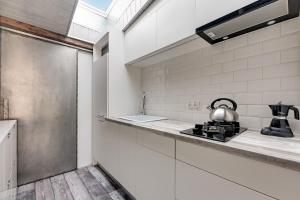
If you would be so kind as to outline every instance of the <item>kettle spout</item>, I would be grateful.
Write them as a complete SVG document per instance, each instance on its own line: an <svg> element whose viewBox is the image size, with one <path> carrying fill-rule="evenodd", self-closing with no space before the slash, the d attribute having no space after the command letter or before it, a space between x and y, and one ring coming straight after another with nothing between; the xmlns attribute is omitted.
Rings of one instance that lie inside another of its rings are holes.
<svg viewBox="0 0 300 200"><path fill-rule="evenodd" d="M211 106L207 106L207 109L211 111L212 111L212 110Z"/></svg>

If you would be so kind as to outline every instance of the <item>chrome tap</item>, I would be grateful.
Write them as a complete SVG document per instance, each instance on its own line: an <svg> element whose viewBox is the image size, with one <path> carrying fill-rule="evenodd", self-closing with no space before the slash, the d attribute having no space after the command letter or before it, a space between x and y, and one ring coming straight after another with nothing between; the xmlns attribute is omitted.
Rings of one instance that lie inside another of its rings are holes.
<svg viewBox="0 0 300 200"><path fill-rule="evenodd" d="M143 97L142 102L142 114L145 115L146 115L145 107L146 99L146 92L143 92L143 95L142 99Z"/></svg>

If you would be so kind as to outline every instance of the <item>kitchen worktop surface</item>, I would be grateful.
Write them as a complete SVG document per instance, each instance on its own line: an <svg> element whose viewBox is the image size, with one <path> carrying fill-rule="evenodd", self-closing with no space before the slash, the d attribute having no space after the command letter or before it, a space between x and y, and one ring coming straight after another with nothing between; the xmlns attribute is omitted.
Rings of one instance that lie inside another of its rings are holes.
<svg viewBox="0 0 300 200"><path fill-rule="evenodd" d="M163 135L187 142L217 149L231 153L236 154L276 165L295 170L300 171L300 137L288 138L282 138L262 135L257 131L248 130L237 136L225 143L192 136L187 135L180 133L180 131L194 127L194 124L185 122L170 120L165 120L141 123L138 123L117 118L107 118L107 120L113 122L144 129L151 131L157 134Z"/></svg>
<svg viewBox="0 0 300 200"><path fill-rule="evenodd" d="M2 120L4 121L0 121L0 144L3 140L7 135L16 122L16 120Z"/></svg>

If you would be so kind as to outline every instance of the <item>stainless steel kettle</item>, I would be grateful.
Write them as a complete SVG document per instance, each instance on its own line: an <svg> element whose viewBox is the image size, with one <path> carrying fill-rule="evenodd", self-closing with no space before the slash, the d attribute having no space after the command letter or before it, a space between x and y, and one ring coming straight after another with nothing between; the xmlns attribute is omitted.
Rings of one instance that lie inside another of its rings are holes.
<svg viewBox="0 0 300 200"><path fill-rule="evenodd" d="M210 114L210 118L212 121L221 122L234 122L238 121L239 116L237 112L236 111L237 107L237 103L234 101L230 99L226 98L220 98L213 101L210 106L206 107L211 111ZM232 105L232 107L231 107L226 104L222 104L215 107L216 102L220 102L218 101L227 101L231 103Z"/></svg>

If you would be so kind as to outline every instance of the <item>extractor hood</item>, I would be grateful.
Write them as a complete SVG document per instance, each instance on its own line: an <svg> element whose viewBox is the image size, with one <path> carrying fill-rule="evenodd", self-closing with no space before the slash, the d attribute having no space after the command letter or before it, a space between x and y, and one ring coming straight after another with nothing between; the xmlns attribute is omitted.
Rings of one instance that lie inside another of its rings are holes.
<svg viewBox="0 0 300 200"><path fill-rule="evenodd" d="M209 23L196 29L196 33L201 37L211 44L214 44L237 36L253 31L284 21L289 19L294 18L299 16L299 10L300 0L258 0L253 3L231 13Z"/></svg>

